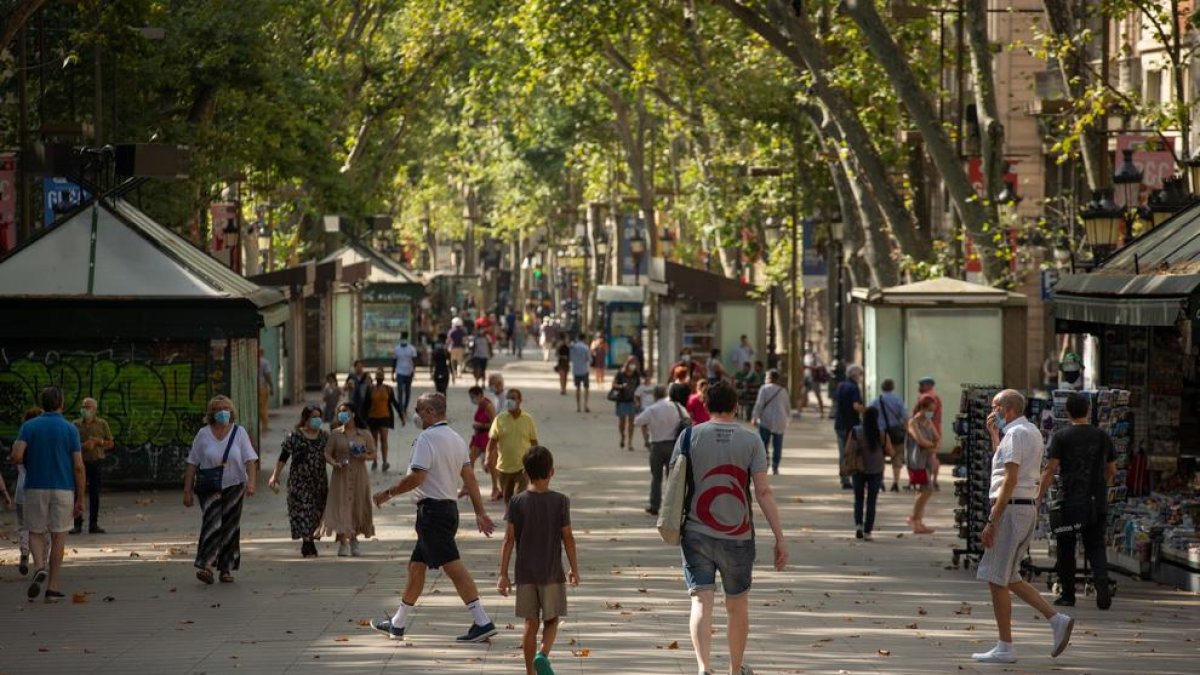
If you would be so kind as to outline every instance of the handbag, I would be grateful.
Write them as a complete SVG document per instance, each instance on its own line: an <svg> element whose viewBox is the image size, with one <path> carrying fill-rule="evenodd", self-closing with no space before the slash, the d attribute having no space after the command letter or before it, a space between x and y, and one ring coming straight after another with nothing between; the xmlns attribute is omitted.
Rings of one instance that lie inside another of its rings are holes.
<svg viewBox="0 0 1200 675"><path fill-rule="evenodd" d="M690 417L684 415L683 410L677 402L672 402L676 410L679 417L679 421L674 432L673 438L677 439L689 429L691 428L691 421Z"/></svg>
<svg viewBox="0 0 1200 675"><path fill-rule="evenodd" d="M217 466L198 470L192 491L199 497L204 497L218 493L222 490L223 472L234 440L240 427L235 424L229 435L221 463Z"/></svg>
<svg viewBox="0 0 1200 675"><path fill-rule="evenodd" d="M883 417L886 433L894 446L903 444L907 436L907 431L903 425L892 425L888 415L886 402L881 397L878 401L878 406Z"/></svg>
<svg viewBox="0 0 1200 675"><path fill-rule="evenodd" d="M862 456L861 443L858 434L858 428L854 428L849 434L842 455L839 473L840 477L846 477L858 473L862 473L865 468Z"/></svg>
<svg viewBox="0 0 1200 675"><path fill-rule="evenodd" d="M656 526L660 536L665 544L677 545L680 543L694 487L690 463L691 428L689 427L684 433L679 455L671 467Z"/></svg>

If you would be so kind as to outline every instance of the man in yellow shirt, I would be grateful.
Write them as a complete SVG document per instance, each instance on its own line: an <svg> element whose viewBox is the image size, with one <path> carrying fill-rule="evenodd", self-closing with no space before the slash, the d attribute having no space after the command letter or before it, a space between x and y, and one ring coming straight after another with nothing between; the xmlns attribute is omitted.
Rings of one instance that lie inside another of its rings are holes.
<svg viewBox="0 0 1200 675"><path fill-rule="evenodd" d="M526 490L527 480L523 467L523 458L531 447L538 445L536 425L528 413L524 412L521 407L523 398L520 389L509 388L504 405L506 411L496 415L491 426L487 451L487 469L496 472L506 506L513 495Z"/></svg>
<svg viewBox="0 0 1200 675"><path fill-rule="evenodd" d="M89 397L81 402L80 418L73 422L79 431L85 469L88 498L89 534L104 534L105 530L98 525L98 517L101 483L101 464L106 456L106 451L115 447L114 438L107 421L97 415L97 401ZM75 518L73 534L78 534L82 532L83 519L81 514Z"/></svg>

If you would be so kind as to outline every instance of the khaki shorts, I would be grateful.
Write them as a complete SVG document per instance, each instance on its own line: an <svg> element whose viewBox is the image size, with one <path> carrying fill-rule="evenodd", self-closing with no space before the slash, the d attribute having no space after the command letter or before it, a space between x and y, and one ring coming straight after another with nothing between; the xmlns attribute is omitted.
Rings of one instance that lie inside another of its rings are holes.
<svg viewBox="0 0 1200 675"><path fill-rule="evenodd" d="M513 473L498 472L498 484L503 494L503 498L507 502L515 495L525 490L529 484L524 470Z"/></svg>
<svg viewBox="0 0 1200 675"><path fill-rule="evenodd" d="M460 348L451 348L450 353L450 361L457 363L462 363L464 354L464 348L458 347Z"/></svg>
<svg viewBox="0 0 1200 675"><path fill-rule="evenodd" d="M996 528L993 546L985 551L977 566L977 580L984 581L999 586L1006 586L1023 580L1020 574L1021 561L1026 557L1036 524L1037 510L1033 505L1010 504L1005 510Z"/></svg>
<svg viewBox="0 0 1200 675"><path fill-rule="evenodd" d="M544 585L522 584L517 586L516 595L516 616L526 619L547 621L567 616L567 595L566 584L562 583Z"/></svg>
<svg viewBox="0 0 1200 675"><path fill-rule="evenodd" d="M69 531L73 526L74 492L69 490L35 489L25 489L24 523L28 532L40 534L48 533L61 533Z"/></svg>

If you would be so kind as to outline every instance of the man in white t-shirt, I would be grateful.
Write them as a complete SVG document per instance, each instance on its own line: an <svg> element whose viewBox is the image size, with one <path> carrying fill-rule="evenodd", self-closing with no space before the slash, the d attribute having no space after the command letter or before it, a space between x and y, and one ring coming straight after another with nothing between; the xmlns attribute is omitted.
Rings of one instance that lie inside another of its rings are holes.
<svg viewBox="0 0 1200 675"><path fill-rule="evenodd" d="M973 654L975 661L986 663L1016 663L1017 655L1013 645L1011 592L1045 616L1051 625L1053 642L1051 657L1057 657L1068 646L1074 622L1071 617L1055 611L1036 589L1020 577L1020 565L1028 548L1036 522L1038 487L1044 450L1041 432L1023 416L1027 400L1021 393L1008 388L993 398L993 412L988 418L987 425L995 452L993 456L990 492L991 509L988 521L980 536L985 552L977 567L977 579L988 583L999 634L998 644L991 651Z"/></svg>
<svg viewBox="0 0 1200 675"><path fill-rule="evenodd" d="M452 582L472 615L473 623L467 633L457 638L458 642L482 642L498 632L482 606L476 584L461 560L455 539L459 521L457 499L460 483L465 486L475 511L477 527L487 537L494 531L494 524L486 512L472 468L467 443L446 423L446 397L439 393L425 393L418 398L414 407L414 422L422 431L414 442L412 458L407 474L396 484L376 494L373 499L378 508L394 497L411 491L415 493L417 508L416 526L417 541L409 562L407 581L400 607L390 619L372 619L372 627L394 639L403 639L408 617L419 598L424 587L427 570L441 567Z"/></svg>
<svg viewBox="0 0 1200 675"><path fill-rule="evenodd" d="M418 355L417 350L406 338L402 338L394 350L394 377L397 387L397 400L400 410L402 425L407 417L407 410L411 397L412 386L415 370L415 361Z"/></svg>

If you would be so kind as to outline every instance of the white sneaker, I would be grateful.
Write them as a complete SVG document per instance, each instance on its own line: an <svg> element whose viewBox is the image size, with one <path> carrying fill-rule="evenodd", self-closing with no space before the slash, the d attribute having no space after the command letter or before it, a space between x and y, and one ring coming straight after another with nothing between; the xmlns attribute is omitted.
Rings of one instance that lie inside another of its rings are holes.
<svg viewBox="0 0 1200 675"><path fill-rule="evenodd" d="M863 537L864 541L873 541L873 537L871 533L865 531Z"/></svg>
<svg viewBox="0 0 1200 675"><path fill-rule="evenodd" d="M996 663L1011 664L1017 662L1017 655L1015 649L1011 648L1003 648L997 644L991 651L972 654L972 658L976 661L982 663Z"/></svg>
<svg viewBox="0 0 1200 675"><path fill-rule="evenodd" d="M1053 658L1058 656L1068 647L1074 624L1074 619L1071 617L1060 612L1050 619L1053 637L1053 649L1051 655Z"/></svg>
<svg viewBox="0 0 1200 675"><path fill-rule="evenodd" d="M350 546L345 542L340 542L338 548L337 555L340 557L346 557L350 556Z"/></svg>

